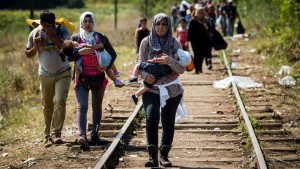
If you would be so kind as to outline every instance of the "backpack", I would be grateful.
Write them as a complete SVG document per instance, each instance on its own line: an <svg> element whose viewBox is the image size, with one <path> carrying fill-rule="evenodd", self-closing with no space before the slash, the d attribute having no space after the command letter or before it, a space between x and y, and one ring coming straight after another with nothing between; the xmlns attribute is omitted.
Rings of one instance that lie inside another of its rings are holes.
<svg viewBox="0 0 300 169"><path fill-rule="evenodd" d="M71 35L74 33L75 27L73 23L66 20L65 18L61 17L55 20L56 25L57 23L60 27L60 25L64 25L69 31ZM28 19L26 19L26 23L33 27L34 28L38 27L40 24L40 20Z"/></svg>

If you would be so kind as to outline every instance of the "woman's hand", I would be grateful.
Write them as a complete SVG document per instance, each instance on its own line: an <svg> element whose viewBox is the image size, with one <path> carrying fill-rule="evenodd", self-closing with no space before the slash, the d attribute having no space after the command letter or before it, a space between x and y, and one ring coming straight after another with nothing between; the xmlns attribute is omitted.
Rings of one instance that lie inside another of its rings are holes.
<svg viewBox="0 0 300 169"><path fill-rule="evenodd" d="M152 74L148 73L145 79L146 82L150 84L153 84L154 83L156 79L155 78Z"/></svg>
<svg viewBox="0 0 300 169"><path fill-rule="evenodd" d="M167 54L163 54L161 57L157 58L156 59L157 63L162 64L169 64L169 56Z"/></svg>

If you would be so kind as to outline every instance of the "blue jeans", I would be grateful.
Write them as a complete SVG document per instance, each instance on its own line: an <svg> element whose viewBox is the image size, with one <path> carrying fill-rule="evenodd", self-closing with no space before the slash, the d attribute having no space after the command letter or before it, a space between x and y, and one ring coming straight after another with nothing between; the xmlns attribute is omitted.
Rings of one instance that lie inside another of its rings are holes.
<svg viewBox="0 0 300 169"><path fill-rule="evenodd" d="M178 19L177 15L172 15L172 23L173 31L176 32Z"/></svg>
<svg viewBox="0 0 300 169"><path fill-rule="evenodd" d="M233 37L234 29L234 19L232 19L228 18L228 24L227 35L231 37Z"/></svg>
<svg viewBox="0 0 300 169"><path fill-rule="evenodd" d="M149 92L147 92L142 95L143 104L146 116L146 129L147 141L148 145L154 145L158 146L158 127L160 119L161 118L162 127L163 133L162 131L162 136L161 145L166 145L171 146L173 141L175 125L175 121L176 111L182 97L182 94L172 98L169 98L166 102L166 104L162 109L160 113L160 98L158 94L156 94Z"/></svg>
<svg viewBox="0 0 300 169"><path fill-rule="evenodd" d="M87 118L88 104L89 93L89 89L87 89L81 84L79 84L76 91L77 106L77 110L78 116L77 115L78 120L79 130L80 135L86 135ZM96 89L91 89L92 97L92 108L93 112L92 117L93 122L92 133L98 133L100 122L102 115L102 103L104 95L105 89L106 88L98 88Z"/></svg>

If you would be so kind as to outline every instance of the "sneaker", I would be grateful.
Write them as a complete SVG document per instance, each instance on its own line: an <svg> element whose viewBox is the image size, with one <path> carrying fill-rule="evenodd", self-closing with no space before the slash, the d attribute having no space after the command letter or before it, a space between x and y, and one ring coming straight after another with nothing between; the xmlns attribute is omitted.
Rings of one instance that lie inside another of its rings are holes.
<svg viewBox="0 0 300 169"><path fill-rule="evenodd" d="M55 135L54 133L53 142L55 144L62 144L63 142L63 140L61 138L61 134L60 133L56 133Z"/></svg>
<svg viewBox="0 0 300 169"><path fill-rule="evenodd" d="M45 144L44 147L47 148L53 145L53 142L51 137L50 136L46 138L44 144Z"/></svg>
<svg viewBox="0 0 300 169"><path fill-rule="evenodd" d="M210 64L207 66L208 70L212 70L212 65Z"/></svg>
<svg viewBox="0 0 300 169"><path fill-rule="evenodd" d="M125 84L119 80L117 78L114 82L115 87L119 87L120 88L124 86L125 86Z"/></svg>
<svg viewBox="0 0 300 169"><path fill-rule="evenodd" d="M129 84L133 84L138 83L138 78L134 77L130 79L128 83Z"/></svg>
<svg viewBox="0 0 300 169"><path fill-rule="evenodd" d="M132 94L131 96L132 100L135 104L136 106L138 102L138 99L135 94Z"/></svg>
<svg viewBox="0 0 300 169"><path fill-rule="evenodd" d="M98 135L96 134L91 134L91 140L93 145L101 145L101 141Z"/></svg>
<svg viewBox="0 0 300 169"><path fill-rule="evenodd" d="M120 72L116 71L118 72L114 72L114 74L116 77L120 77Z"/></svg>
<svg viewBox="0 0 300 169"><path fill-rule="evenodd" d="M87 139L86 136L81 136L77 139L76 139L75 143L81 145L85 145L87 143Z"/></svg>

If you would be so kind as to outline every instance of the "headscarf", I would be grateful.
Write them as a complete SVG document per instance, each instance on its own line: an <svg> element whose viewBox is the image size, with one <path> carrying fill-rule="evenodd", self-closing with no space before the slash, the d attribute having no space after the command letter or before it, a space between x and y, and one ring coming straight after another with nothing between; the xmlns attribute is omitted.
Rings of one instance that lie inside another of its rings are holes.
<svg viewBox="0 0 300 169"><path fill-rule="evenodd" d="M201 6L198 7L200 8L196 8L196 14L195 18L197 19L199 23L203 24L204 23L208 23L209 19L208 21L208 16L206 15L208 15L206 11L205 7ZM201 18L199 18L197 14L197 11L201 11L199 10L203 11L203 15L205 15Z"/></svg>
<svg viewBox="0 0 300 169"><path fill-rule="evenodd" d="M172 30L171 26L170 17L166 14L164 13L160 13L156 15L155 14L152 25L152 30L150 34L149 45L150 45L150 49L158 54L165 53L170 55L174 54L169 52L171 50L169 49L173 47L173 41ZM156 23L157 23L163 19L165 19L167 22L167 31L165 35L166 36L160 37L158 36L155 30L155 27Z"/></svg>
<svg viewBox="0 0 300 169"><path fill-rule="evenodd" d="M87 43L91 45L92 45L96 44L97 40L98 39L95 39L93 35L94 35L95 28L96 24L96 20L94 14L91 12L87 11L87 12L82 13L80 17L80 38L86 42ZM88 15L90 15L92 20L93 20L93 28L91 32L88 32L83 29L83 22L84 18Z"/></svg>

